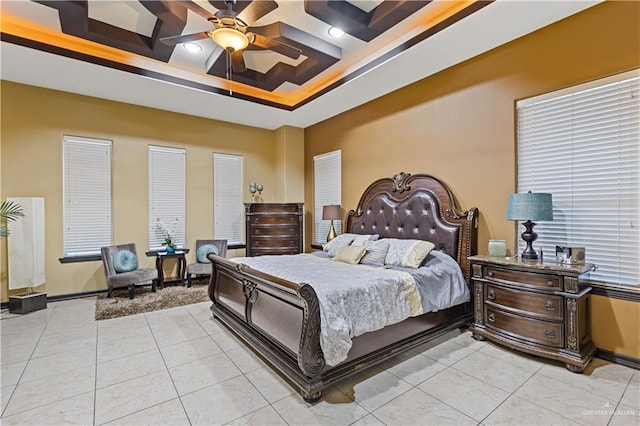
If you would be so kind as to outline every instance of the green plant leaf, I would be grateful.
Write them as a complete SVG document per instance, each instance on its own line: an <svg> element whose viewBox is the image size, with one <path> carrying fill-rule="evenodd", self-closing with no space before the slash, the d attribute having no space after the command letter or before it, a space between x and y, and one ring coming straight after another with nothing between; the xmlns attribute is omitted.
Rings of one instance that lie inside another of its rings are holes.
<svg viewBox="0 0 640 426"><path fill-rule="evenodd" d="M12 201L5 201L0 204L0 237L7 237L9 234L8 226L8 222L14 221L19 218L25 216L21 206L19 204Z"/></svg>

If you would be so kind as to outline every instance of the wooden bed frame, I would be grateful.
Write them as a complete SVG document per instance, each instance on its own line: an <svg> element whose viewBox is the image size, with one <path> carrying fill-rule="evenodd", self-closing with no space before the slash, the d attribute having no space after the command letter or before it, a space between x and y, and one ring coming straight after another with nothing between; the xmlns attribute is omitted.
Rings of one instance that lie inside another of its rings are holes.
<svg viewBox="0 0 640 426"><path fill-rule="evenodd" d="M333 367L326 365L319 339L320 329L320 314L318 301L313 288L308 284L291 282L211 254L212 272L209 288L213 314L241 338L295 386L306 401L313 402L321 397L323 389L335 382L417 346L469 322L472 316L471 302L440 311L421 315L354 338L352 347L346 360ZM478 211L475 207L463 212L457 208L452 194L446 185L435 177L423 174L413 175L400 173L392 178L379 179L370 185L363 194L356 209L349 212L346 224L347 232L362 234L379 234L381 238L421 239L433 242L438 250L442 250L458 261L468 282L470 278L469 256L476 254L476 243Z"/></svg>

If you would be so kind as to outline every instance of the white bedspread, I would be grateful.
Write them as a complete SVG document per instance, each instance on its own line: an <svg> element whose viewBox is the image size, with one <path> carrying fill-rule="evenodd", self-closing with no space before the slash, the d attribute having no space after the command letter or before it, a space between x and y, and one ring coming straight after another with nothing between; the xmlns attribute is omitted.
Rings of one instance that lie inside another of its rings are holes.
<svg viewBox="0 0 640 426"><path fill-rule="evenodd" d="M350 265L309 254L250 257L235 258L231 260L292 282L310 284L316 292L320 306L321 326L320 342L327 364L332 367L345 360L352 345L351 339L356 336L385 327L426 312L423 307L428 306L430 310L442 309L451 306L450 302L460 303L457 296L450 300L441 299L435 307L432 302L423 303L420 293L425 294L424 290L419 290L414 274L402 270L372 267L364 265Z"/></svg>

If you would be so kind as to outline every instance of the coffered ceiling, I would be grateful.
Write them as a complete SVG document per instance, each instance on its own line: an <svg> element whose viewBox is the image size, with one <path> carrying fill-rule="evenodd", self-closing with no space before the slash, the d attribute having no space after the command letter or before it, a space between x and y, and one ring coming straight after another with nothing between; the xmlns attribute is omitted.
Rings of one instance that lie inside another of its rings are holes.
<svg viewBox="0 0 640 426"><path fill-rule="evenodd" d="M210 32L214 27L211 20L217 12L227 10L226 2L213 0L100 0L78 1L2 0L2 79L270 129L286 125L305 127L361 104L596 4L598 1L503 1L289 0L237 0L231 8L247 25L252 43L241 54L246 70L237 73L231 65L232 56L214 42ZM333 26L346 32L342 38L333 38L328 32ZM198 52L187 51L185 40L193 43Z"/></svg>

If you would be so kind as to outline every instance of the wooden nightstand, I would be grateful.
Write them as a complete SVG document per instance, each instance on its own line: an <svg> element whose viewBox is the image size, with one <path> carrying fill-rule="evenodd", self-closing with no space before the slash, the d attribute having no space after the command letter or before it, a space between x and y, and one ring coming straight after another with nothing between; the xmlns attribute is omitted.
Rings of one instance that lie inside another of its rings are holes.
<svg viewBox="0 0 640 426"><path fill-rule="evenodd" d="M592 359L596 350L590 336L589 299L591 288L579 284L579 277L593 268L593 264L571 265L522 260L514 257L498 258L486 256L470 256L474 294L474 323L470 328L475 338L481 340L488 339L520 351L564 362L570 371L580 373Z"/></svg>

